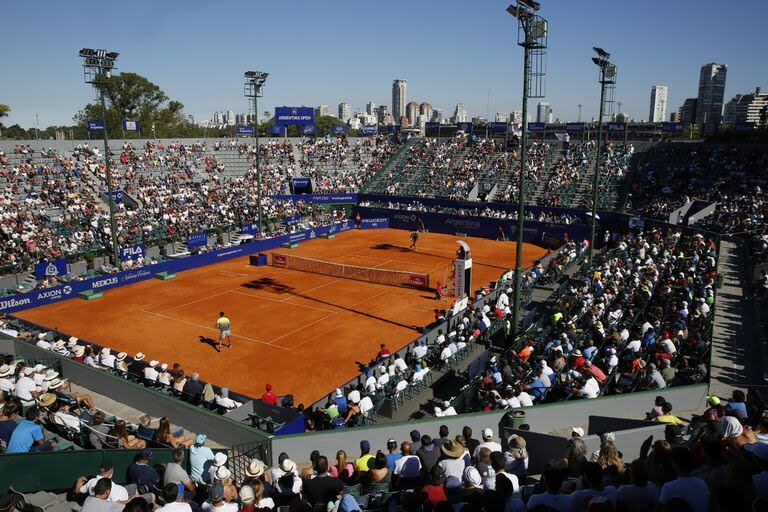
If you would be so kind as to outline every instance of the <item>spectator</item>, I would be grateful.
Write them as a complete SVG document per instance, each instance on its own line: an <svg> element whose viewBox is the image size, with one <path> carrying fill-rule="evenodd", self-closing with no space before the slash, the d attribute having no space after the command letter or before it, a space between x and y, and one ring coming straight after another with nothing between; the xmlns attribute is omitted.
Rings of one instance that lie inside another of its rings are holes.
<svg viewBox="0 0 768 512"><path fill-rule="evenodd" d="M159 492L160 477L157 471L149 465L154 453L148 449L143 449L136 457L133 463L128 467L127 474L128 482L141 486L145 486L152 492Z"/></svg>
<svg viewBox="0 0 768 512"><path fill-rule="evenodd" d="M679 447L672 450L672 458L677 478L663 485L659 498L659 503L664 506L671 506L675 499L679 499L685 502L693 512L707 512L709 508L709 489L704 481L691 475L695 465L694 455L686 448Z"/></svg>
<svg viewBox="0 0 768 512"><path fill-rule="evenodd" d="M125 505L118 502L108 500L112 490L112 481L108 478L100 478L93 487L93 494L87 497L81 509L84 512L120 512L124 509Z"/></svg>
<svg viewBox="0 0 768 512"><path fill-rule="evenodd" d="M39 424L40 418L40 412L37 406L30 408L26 414L26 419L21 421L12 432L7 447L6 454L46 451L51 451L55 449L56 443L54 440L49 440L45 439L42 429Z"/></svg>
<svg viewBox="0 0 768 512"><path fill-rule="evenodd" d="M181 484L186 491L188 497L193 498L196 491L196 486L182 465L186 457L184 449L178 447L173 450L172 455L172 462L166 464L165 472L163 477L164 491L169 484ZM182 492L182 495L186 493Z"/></svg>

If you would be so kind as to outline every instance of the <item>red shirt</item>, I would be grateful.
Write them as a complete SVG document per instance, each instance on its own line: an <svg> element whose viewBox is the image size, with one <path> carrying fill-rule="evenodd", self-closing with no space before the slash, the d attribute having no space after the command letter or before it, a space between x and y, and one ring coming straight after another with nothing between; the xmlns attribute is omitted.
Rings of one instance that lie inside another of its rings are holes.
<svg viewBox="0 0 768 512"><path fill-rule="evenodd" d="M422 497L424 501L429 503L434 506L438 503L447 501L447 497L445 493L444 489L442 485L425 485L422 490Z"/></svg>
<svg viewBox="0 0 768 512"><path fill-rule="evenodd" d="M605 382L606 376L602 370L598 367L593 364L592 366L586 367L587 371L597 380L597 382L601 384Z"/></svg>
<svg viewBox="0 0 768 512"><path fill-rule="evenodd" d="M277 405L277 395L275 394L271 391L268 391L263 394L261 398L263 402L269 405Z"/></svg>
<svg viewBox="0 0 768 512"><path fill-rule="evenodd" d="M387 348L383 348L378 352L378 356L379 358L386 357L391 355L389 350Z"/></svg>

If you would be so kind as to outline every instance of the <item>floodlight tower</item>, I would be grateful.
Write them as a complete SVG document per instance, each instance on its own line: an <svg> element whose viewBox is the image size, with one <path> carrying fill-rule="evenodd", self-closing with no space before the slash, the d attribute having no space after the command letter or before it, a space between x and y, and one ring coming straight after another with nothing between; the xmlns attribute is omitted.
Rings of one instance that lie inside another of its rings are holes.
<svg viewBox="0 0 768 512"><path fill-rule="evenodd" d="M258 98L262 96L262 90L269 73L258 71L246 71L244 75L246 81L244 85L244 96L247 98L253 98L254 118L255 156L255 166L257 182L257 216L260 236L264 235L262 219L262 189L261 184L260 161L258 124Z"/></svg>
<svg viewBox="0 0 768 512"><path fill-rule="evenodd" d="M588 257L588 265L592 265L594 256L596 235L597 217L597 194L599 179L600 159L601 155L603 119L604 115L611 115L614 98L614 93L617 74L617 68L610 60L610 54L601 48L597 47L592 47L597 56L592 57L592 61L599 67L599 82L601 85L601 91L598 122L598 137L593 182L591 220L591 236Z"/></svg>
<svg viewBox="0 0 768 512"><path fill-rule="evenodd" d="M545 53L547 45L548 29L548 21L537 14L540 8L540 4L532 0L517 0L515 4L509 6L506 11L518 20L518 43L524 50L523 88L522 105L522 125L518 201L518 220L515 271L513 317L511 335L516 335L519 329L520 317L523 236L524 230L524 193L527 147L527 120L528 98L540 98L545 96L544 78L545 72Z"/></svg>
<svg viewBox="0 0 768 512"><path fill-rule="evenodd" d="M104 145L105 168L107 185L111 237L113 264L118 270L122 269L118 245L113 184L112 181L106 121L106 109L104 91L108 80L111 76L112 71L116 69L115 62L120 53L99 49L84 48L78 53L83 60L84 77L87 84L91 84L99 91L102 117L102 130Z"/></svg>

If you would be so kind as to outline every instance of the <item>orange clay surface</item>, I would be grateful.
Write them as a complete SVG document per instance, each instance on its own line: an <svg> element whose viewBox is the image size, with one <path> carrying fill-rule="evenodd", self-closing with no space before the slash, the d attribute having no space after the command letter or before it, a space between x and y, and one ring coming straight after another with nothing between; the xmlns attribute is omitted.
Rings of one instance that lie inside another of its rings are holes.
<svg viewBox="0 0 768 512"><path fill-rule="evenodd" d="M297 403L312 403L359 373L357 362L368 362L377 353L382 342L391 350L399 349L419 336L419 329L432 321L434 307L449 308L450 300L434 301L434 292L355 281L268 266L250 266L247 256L179 273L175 279L167 281L152 279L120 288L106 290L103 297L93 301L69 300L17 313L19 317L131 355L140 351L161 362L180 362L187 373L199 372L202 379L259 398L266 383L271 383L278 394L293 393ZM421 233L416 252L408 251L409 231L385 229L343 232L332 239L318 239L301 243L298 248L275 251L354 265L429 273L431 286L444 281L458 246L454 235ZM473 290L489 283L514 265L515 243L465 237L473 256ZM232 348L217 353L212 343L219 335L215 323L221 310L232 320ZM523 267L528 267L547 251L527 243L523 250Z"/></svg>

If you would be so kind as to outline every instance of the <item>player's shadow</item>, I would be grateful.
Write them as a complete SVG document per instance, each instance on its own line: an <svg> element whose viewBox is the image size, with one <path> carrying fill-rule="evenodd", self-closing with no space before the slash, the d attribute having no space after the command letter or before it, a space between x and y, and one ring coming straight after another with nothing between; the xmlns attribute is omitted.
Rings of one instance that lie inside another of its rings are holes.
<svg viewBox="0 0 768 512"><path fill-rule="evenodd" d="M202 343L210 345L213 348L218 351L218 347L217 346L218 342L215 340L211 338L204 336L200 335L202 336L199 336L199 341Z"/></svg>
<svg viewBox="0 0 768 512"><path fill-rule="evenodd" d="M268 290L280 294L293 293L295 288L279 282L272 278L267 277L263 277L258 279L244 283L241 286L252 289L259 290Z"/></svg>

